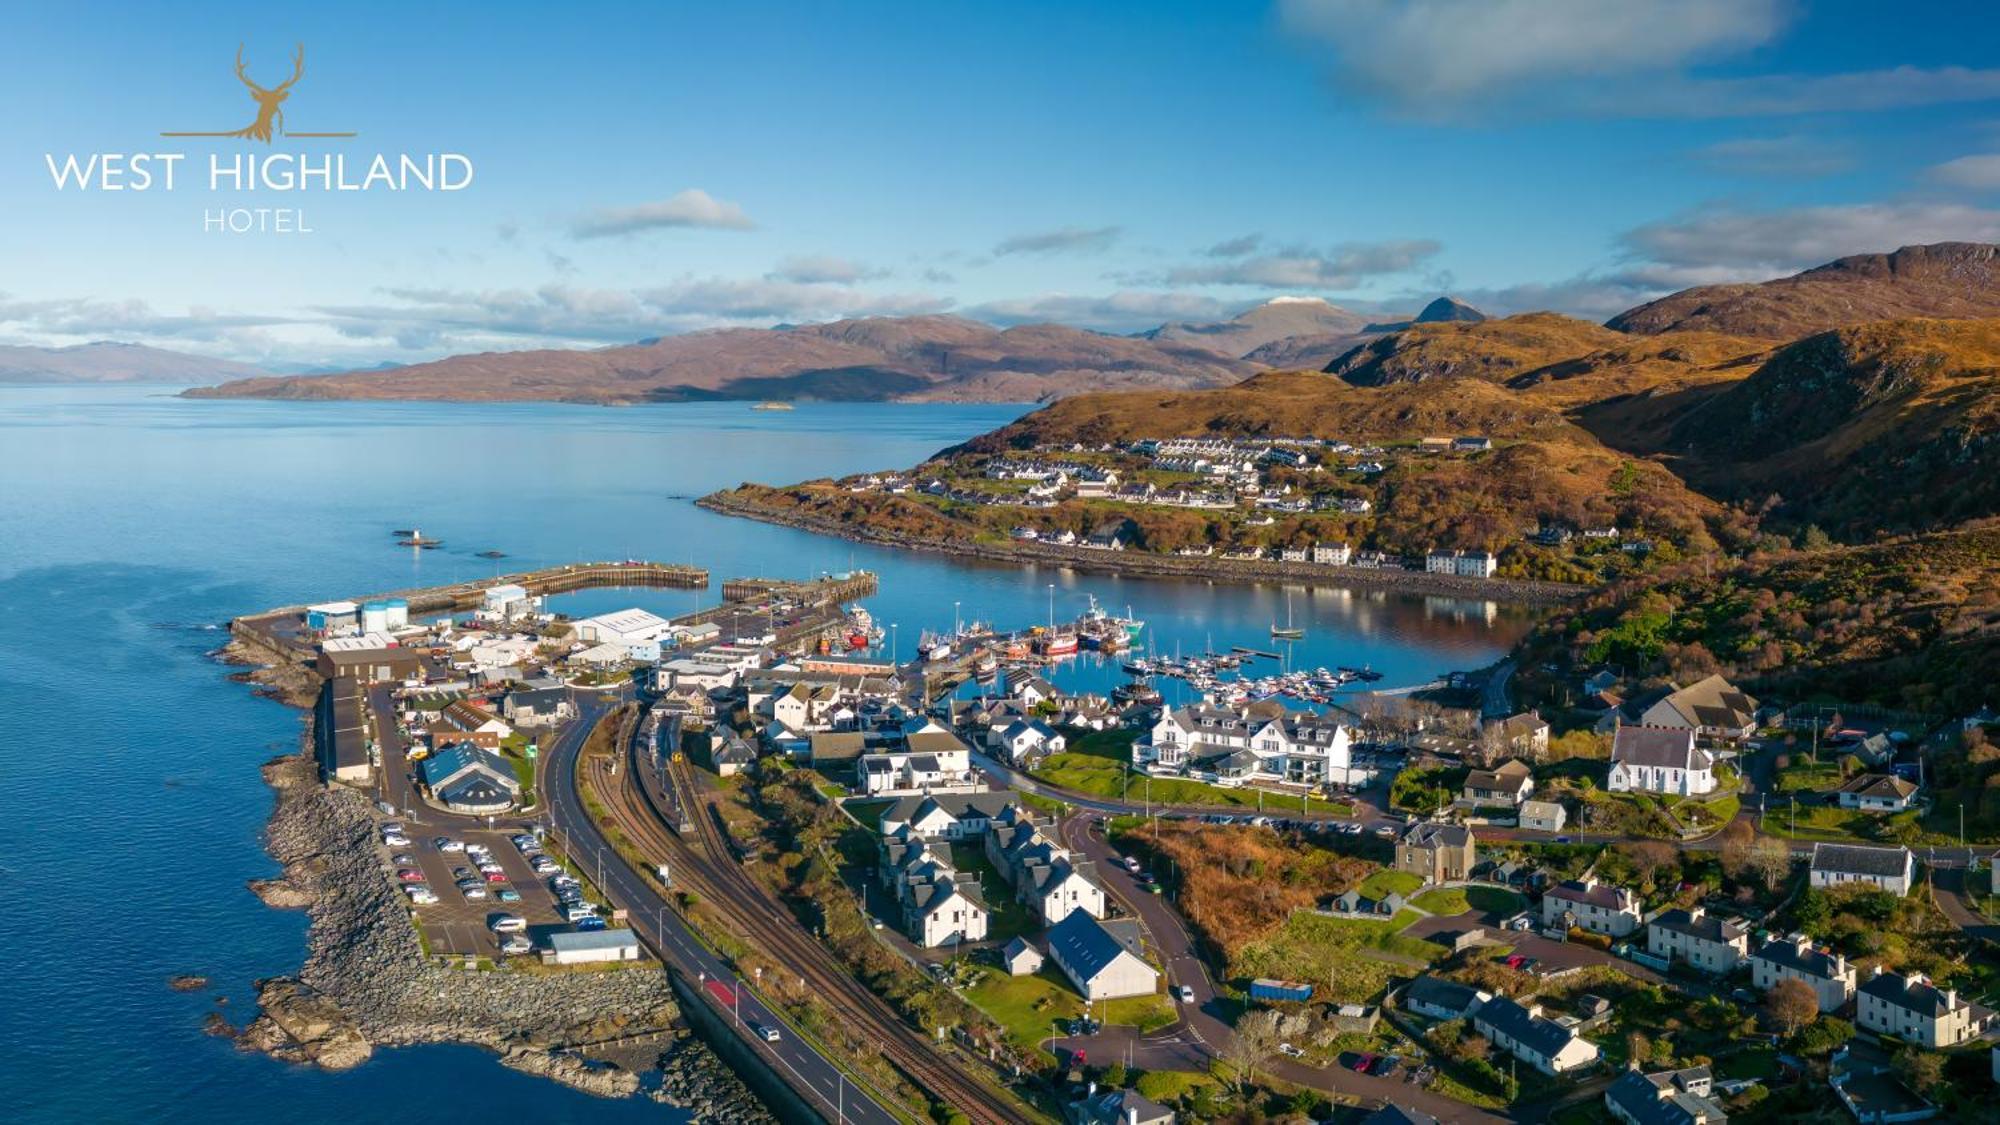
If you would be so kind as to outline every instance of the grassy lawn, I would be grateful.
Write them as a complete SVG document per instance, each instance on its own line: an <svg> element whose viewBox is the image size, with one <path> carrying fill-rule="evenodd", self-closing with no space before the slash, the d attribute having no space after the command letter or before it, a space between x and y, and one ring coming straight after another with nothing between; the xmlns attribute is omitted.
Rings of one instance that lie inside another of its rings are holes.
<svg viewBox="0 0 2000 1125"><path fill-rule="evenodd" d="M1526 900L1520 895L1512 891L1488 887L1464 887L1460 888L1444 888L1428 891L1412 900L1412 905L1433 914L1444 915L1460 914L1470 910L1489 912L1503 917L1516 913L1525 908Z"/></svg>
<svg viewBox="0 0 2000 1125"><path fill-rule="evenodd" d="M988 940L1004 942L1014 937L1035 932L1040 928L1028 906L1016 900L1011 886L1007 884L985 855L983 849L974 845L956 844L951 846L952 863L960 871L977 875L989 911Z"/></svg>
<svg viewBox="0 0 2000 1125"><path fill-rule="evenodd" d="M876 830L883 812L895 804L896 799L876 799L861 801L843 801L842 806L848 814L872 832Z"/></svg>
<svg viewBox="0 0 2000 1125"><path fill-rule="evenodd" d="M1198 805L1261 810L1278 816L1301 812L1352 814L1352 804L1316 798L1306 801L1292 794L1264 793L1248 788L1227 788L1182 778L1153 778L1130 767L1130 755L1134 732L1125 731L1086 732L1070 740L1066 751L1049 756L1032 771L1034 776L1051 784L1096 796L1167 804Z"/></svg>
<svg viewBox="0 0 2000 1125"><path fill-rule="evenodd" d="M1370 874L1358 887L1359 892L1366 898L1378 900L1392 893L1407 897L1422 888L1425 881L1418 875L1389 868L1384 868Z"/></svg>
<svg viewBox="0 0 2000 1125"><path fill-rule="evenodd" d="M1841 783L1840 771L1837 763L1831 760L1816 763L1808 759L1796 759L1787 768L1774 774L1775 787L1778 792L1818 791L1837 788Z"/></svg>
<svg viewBox="0 0 2000 1125"><path fill-rule="evenodd" d="M1879 821L1877 816L1855 810L1815 805L1809 807L1801 802L1795 813L1788 802L1770 806L1763 819L1762 830L1772 835L1804 840L1870 840Z"/></svg>
<svg viewBox="0 0 2000 1125"><path fill-rule="evenodd" d="M1305 981L1325 987L1330 998L1340 1002L1362 1002L1377 999L1391 975L1408 975L1411 968L1400 961L1368 956L1372 950L1428 966L1448 956L1448 950L1431 942L1402 936L1400 932L1418 919L1417 912L1406 910L1385 921L1344 920L1307 913L1294 914L1270 937L1248 944L1234 957L1230 972L1237 977L1273 977Z"/></svg>
<svg viewBox="0 0 2000 1125"><path fill-rule="evenodd" d="M1038 1044L1063 1033L1059 1024L1082 1015L1085 1002L1053 967L1032 975L1016 977L992 966L981 966L984 974L963 992L966 998L1003 1028L1010 1043L1018 1050L1034 1056L1046 1056ZM1163 994L1112 1001L1099 1005L1099 1017L1109 1024L1136 1025L1146 1032L1166 1025L1176 1019L1171 1001Z"/></svg>

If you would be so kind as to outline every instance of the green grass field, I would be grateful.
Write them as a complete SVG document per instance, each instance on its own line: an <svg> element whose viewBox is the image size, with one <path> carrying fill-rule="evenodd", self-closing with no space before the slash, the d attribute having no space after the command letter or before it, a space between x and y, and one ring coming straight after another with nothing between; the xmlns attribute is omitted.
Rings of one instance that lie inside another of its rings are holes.
<svg viewBox="0 0 2000 1125"><path fill-rule="evenodd" d="M1303 812L1352 814L1352 805L1317 798L1306 800L1287 794L1263 793L1249 788L1227 788L1181 778L1152 778L1130 768L1130 754L1134 733L1108 731L1083 733L1069 742L1067 750L1049 756L1032 771L1034 776L1053 785L1096 796L1144 802L1260 810L1277 816Z"/></svg>
<svg viewBox="0 0 2000 1125"><path fill-rule="evenodd" d="M1060 1024L1083 1014L1085 1002L1052 966L1032 975L1015 977L998 968L983 965L984 975L963 992L968 1000L1002 1026L1011 1045L1023 1052L1043 1057L1040 1042L1062 1034ZM1106 1024L1135 1026L1145 1033L1169 1025L1178 1017L1169 998L1158 994L1111 1001L1098 1005L1097 1014Z"/></svg>
<svg viewBox="0 0 2000 1125"><path fill-rule="evenodd" d="M1433 914L1442 915L1453 915L1476 909L1504 917L1517 913L1526 907L1526 899L1512 891L1489 887L1436 888L1412 899L1412 905Z"/></svg>
<svg viewBox="0 0 2000 1125"><path fill-rule="evenodd" d="M1392 893L1407 897L1421 889L1424 884L1422 877L1412 873L1384 867L1370 874L1357 888L1364 897L1378 900Z"/></svg>

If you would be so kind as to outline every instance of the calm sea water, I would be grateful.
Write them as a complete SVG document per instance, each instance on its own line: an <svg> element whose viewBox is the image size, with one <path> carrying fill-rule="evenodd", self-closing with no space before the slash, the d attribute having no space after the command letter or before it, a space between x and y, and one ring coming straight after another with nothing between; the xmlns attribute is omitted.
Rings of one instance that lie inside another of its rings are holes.
<svg viewBox="0 0 2000 1125"><path fill-rule="evenodd" d="M298 717L234 684L204 655L223 641L218 623L247 610L586 558L637 557L698 562L716 575L802 576L859 565L881 572L884 590L869 606L908 651L923 627L949 626L954 613L1019 625L1048 616L1075 616L1090 595L1144 617L1160 650L1266 643L1269 622L1285 613L1283 589L1106 578L905 555L704 513L690 499L744 479L774 482L906 465L1019 414L1013 406L823 405L778 414L722 403L629 409L528 405L285 404L181 401L159 388L0 388L0 815L7 830L1 858L0 1103L15 1120L205 1120L283 1115L288 1121L531 1120L675 1120L650 1103L606 1103L504 1070L474 1048L434 1047L383 1052L361 1069L335 1077L243 1054L198 1029L218 995L234 1021L250 1017L251 980L295 970L303 954L304 916L261 907L243 883L276 870L259 843L271 801L255 766L296 744ZM1527 627L1524 612L1463 601L1296 591L1293 613L1309 631L1300 664L1372 664L1392 686L1491 661ZM678 614L714 593L601 590L564 599L563 609L594 611L633 604ZM395 549L389 531L414 525L447 542L440 552ZM172 994L165 978L186 971L213 978L209 993ZM1062 679L1108 687L1112 672L1077 664ZM499 564L475 556L488 548L508 552Z"/></svg>

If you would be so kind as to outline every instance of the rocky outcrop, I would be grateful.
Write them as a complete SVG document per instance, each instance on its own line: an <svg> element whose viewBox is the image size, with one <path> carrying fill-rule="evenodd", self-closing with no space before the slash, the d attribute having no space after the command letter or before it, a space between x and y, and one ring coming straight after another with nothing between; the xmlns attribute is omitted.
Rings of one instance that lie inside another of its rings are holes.
<svg viewBox="0 0 2000 1125"><path fill-rule="evenodd" d="M647 971L544 975L510 972L470 972L442 966L423 953L409 911L378 858L374 820L362 794L320 785L309 753L301 752L266 762L263 775L279 796L267 832L268 849L285 867L282 878L258 881L259 897L305 908L311 920L308 957L298 974L260 984L261 1014L238 1035L239 1044L280 1058L335 1069L364 1062L373 1047L435 1042L467 1042L500 1052L509 1064L613 1096L636 1090L636 1079L608 1077L589 1063L563 1061L568 1046L669 1026L679 1012L666 974Z"/></svg>
<svg viewBox="0 0 2000 1125"><path fill-rule="evenodd" d="M179 974L169 978L168 983L169 988L177 992L193 992L207 988L210 982L208 977L196 974Z"/></svg>
<svg viewBox="0 0 2000 1125"><path fill-rule="evenodd" d="M261 1051L286 1061L315 1064L327 1070L346 1070L368 1060L373 1047L339 1005L317 991L292 978L275 978L258 983L258 1000L263 1012L236 1037L239 1048Z"/></svg>
<svg viewBox="0 0 2000 1125"><path fill-rule="evenodd" d="M247 886L265 905L280 909L300 909L310 905L311 897L286 880L280 879L256 879L248 881Z"/></svg>
<svg viewBox="0 0 2000 1125"><path fill-rule="evenodd" d="M609 1064L594 1062L575 1052L521 1047L508 1049L501 1057L502 1064L516 1070L550 1079L587 1093L602 1097L627 1097L639 1091L640 1078L628 1070Z"/></svg>

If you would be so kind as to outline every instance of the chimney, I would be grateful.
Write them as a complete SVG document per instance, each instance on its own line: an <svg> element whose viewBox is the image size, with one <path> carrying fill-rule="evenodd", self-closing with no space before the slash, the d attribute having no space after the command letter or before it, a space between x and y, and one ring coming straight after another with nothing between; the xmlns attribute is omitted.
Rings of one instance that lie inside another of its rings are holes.
<svg viewBox="0 0 2000 1125"><path fill-rule="evenodd" d="M1691 921L1697 921L1701 919L1705 916L1705 907L1698 904L1688 908L1688 913Z"/></svg>
<svg viewBox="0 0 2000 1125"><path fill-rule="evenodd" d="M1090 1081L1087 1087L1087 1097L1094 1098L1097 1091L1097 1085L1095 1081Z"/></svg>
<svg viewBox="0 0 2000 1125"><path fill-rule="evenodd" d="M1945 990L1944 997L1947 1010L1955 1009L1957 1006L1956 988Z"/></svg>
<svg viewBox="0 0 2000 1125"><path fill-rule="evenodd" d="M1126 1106L1126 1117L1127 1125L1138 1125L1139 1117L1139 1111L1135 1104Z"/></svg>
<svg viewBox="0 0 2000 1125"><path fill-rule="evenodd" d="M1844 976L1847 971L1847 966L1845 961L1844 954L1835 952L1833 962L1833 968L1836 976Z"/></svg>

